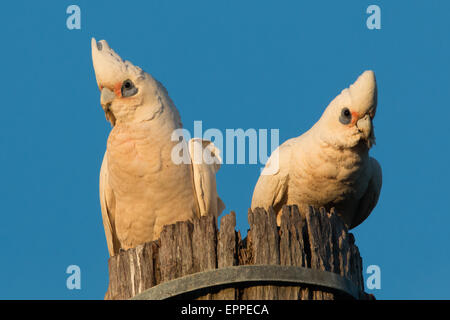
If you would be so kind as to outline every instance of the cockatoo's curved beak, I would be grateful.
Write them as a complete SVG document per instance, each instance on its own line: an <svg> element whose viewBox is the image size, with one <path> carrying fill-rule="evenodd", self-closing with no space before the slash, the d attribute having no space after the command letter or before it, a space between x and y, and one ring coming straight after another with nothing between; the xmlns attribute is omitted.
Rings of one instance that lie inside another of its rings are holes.
<svg viewBox="0 0 450 320"><path fill-rule="evenodd" d="M109 108L111 104L115 97L116 97L114 92L109 89L105 87L105 88L102 89L101 94L101 104L104 111L107 112L109 111Z"/></svg>
<svg viewBox="0 0 450 320"><path fill-rule="evenodd" d="M100 100L103 111L104 109L106 119L114 126L116 121L116 119L111 109L111 104L113 100L114 100L116 96L115 93L106 87L103 87L101 91L101 98Z"/></svg>
<svg viewBox="0 0 450 320"><path fill-rule="evenodd" d="M365 116L360 119L356 122L356 125L358 129L362 134L363 137L366 142L367 140L367 145L369 149L375 144L375 138L373 126L371 117L367 114Z"/></svg>

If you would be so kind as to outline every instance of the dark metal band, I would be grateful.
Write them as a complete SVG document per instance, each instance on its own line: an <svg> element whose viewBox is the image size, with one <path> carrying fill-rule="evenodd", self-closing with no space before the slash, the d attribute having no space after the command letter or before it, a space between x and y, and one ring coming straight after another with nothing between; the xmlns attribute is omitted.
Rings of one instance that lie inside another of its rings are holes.
<svg viewBox="0 0 450 320"><path fill-rule="evenodd" d="M218 287L231 287L237 284L264 285L266 284L281 285L317 286L344 293L356 299L360 298L360 291L353 282L335 273L321 270L291 266L269 265L247 265L243 266L237 266L215 269L192 274L159 284L133 297L132 299L139 300L160 300L179 297L179 296L201 290Z"/></svg>

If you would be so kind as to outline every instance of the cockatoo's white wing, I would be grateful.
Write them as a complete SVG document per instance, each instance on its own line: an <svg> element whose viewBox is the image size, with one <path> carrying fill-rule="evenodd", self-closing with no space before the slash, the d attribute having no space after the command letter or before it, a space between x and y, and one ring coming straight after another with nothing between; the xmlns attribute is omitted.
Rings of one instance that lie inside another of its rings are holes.
<svg viewBox="0 0 450 320"><path fill-rule="evenodd" d="M251 207L253 209L260 207L266 209L271 206L277 210L277 205L281 203L283 199L287 196L288 181L289 173L289 161L291 154L292 145L297 138L295 138L287 141L277 148L272 154L258 180L254 190Z"/></svg>
<svg viewBox="0 0 450 320"><path fill-rule="evenodd" d="M218 217L224 209L225 205L219 197L217 192L216 179L216 174L220 167L222 161L220 155L220 150L210 141L198 138L194 138L189 141L189 150L192 167L193 177L193 183L198 204L201 217L202 216L211 214Z"/></svg>
<svg viewBox="0 0 450 320"><path fill-rule="evenodd" d="M102 164L100 172L100 199L103 223L107 242L108 250L111 257L118 252L120 246L116 236L113 229L114 221L114 205L115 201L113 192L108 183L108 170L107 165L106 152Z"/></svg>
<svg viewBox="0 0 450 320"><path fill-rule="evenodd" d="M366 191L364 195L360 200L357 211L356 210L357 216L353 218L352 224L350 228L354 228L363 222L369 215L376 205L378 201L382 185L382 169L377 160L371 157L370 159L371 171L371 177Z"/></svg>

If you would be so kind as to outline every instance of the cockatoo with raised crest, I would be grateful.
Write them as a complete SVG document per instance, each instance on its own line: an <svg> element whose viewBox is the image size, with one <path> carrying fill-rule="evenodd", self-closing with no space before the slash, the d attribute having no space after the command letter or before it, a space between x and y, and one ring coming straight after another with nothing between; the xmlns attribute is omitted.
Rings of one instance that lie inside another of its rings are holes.
<svg viewBox="0 0 450 320"><path fill-rule="evenodd" d="M184 150L191 150L188 159L192 158L195 149L208 150L213 162L200 161L178 163L171 158L174 148L185 141L173 141L173 132L182 127L179 114L163 85L142 69L123 59L110 48L106 41L92 39L92 57L97 83L101 93L101 105L107 118L113 126L108 138L106 150L100 172L100 198L103 221L109 253L112 257L118 252L158 238L163 226L180 221L191 220L195 217L210 214L217 216L225 208L217 193L215 176L221 162L219 150L209 141L196 138L186 143Z"/></svg>
<svg viewBox="0 0 450 320"><path fill-rule="evenodd" d="M349 229L355 227L367 218L377 203L382 185L382 172L379 163L368 154L375 141L373 122L377 105L377 89L375 76L372 71L366 71L348 88L343 90L328 106L316 124L301 136L288 140L276 149L269 159L255 187L251 205L252 209L259 207L267 209L272 206L277 214L277 221L279 225L282 205L298 205L300 210L308 210L309 205L316 208L323 207L329 211L333 206Z"/></svg>

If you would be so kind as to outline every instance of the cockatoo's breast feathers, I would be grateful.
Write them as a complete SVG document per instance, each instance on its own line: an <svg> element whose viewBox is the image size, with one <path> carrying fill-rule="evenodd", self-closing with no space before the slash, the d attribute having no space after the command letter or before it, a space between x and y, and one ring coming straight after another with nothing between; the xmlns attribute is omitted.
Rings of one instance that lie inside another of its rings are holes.
<svg viewBox="0 0 450 320"><path fill-rule="evenodd" d="M114 50L109 47L108 43L104 40L97 41L92 37L91 43L93 64L96 77L99 88L107 87L111 89L116 85L130 78L138 78L144 76L144 73L142 69L134 65L128 61L124 61Z"/></svg>

